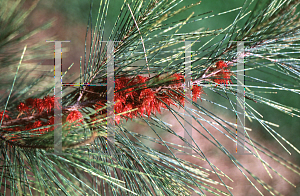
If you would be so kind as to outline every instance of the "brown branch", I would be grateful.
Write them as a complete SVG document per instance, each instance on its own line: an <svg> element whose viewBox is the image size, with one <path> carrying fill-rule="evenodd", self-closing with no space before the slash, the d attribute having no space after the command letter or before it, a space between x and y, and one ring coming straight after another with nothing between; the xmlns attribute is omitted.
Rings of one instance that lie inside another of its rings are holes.
<svg viewBox="0 0 300 196"><path fill-rule="evenodd" d="M24 142L15 142L8 140L2 135L0 135L0 138L9 144L13 146L17 146L23 148L40 149L49 150L54 148L54 146L36 145L32 145L24 144ZM62 149L63 150L65 150L71 148L77 148L77 147L92 143L96 138L98 135L96 131L92 132L92 133L91 137L83 141L73 144L67 146L63 146Z"/></svg>

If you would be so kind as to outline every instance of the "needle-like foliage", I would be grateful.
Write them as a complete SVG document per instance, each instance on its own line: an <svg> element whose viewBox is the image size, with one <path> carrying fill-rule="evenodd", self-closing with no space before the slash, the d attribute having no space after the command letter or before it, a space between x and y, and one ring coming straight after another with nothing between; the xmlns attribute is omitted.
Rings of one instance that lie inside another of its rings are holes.
<svg viewBox="0 0 300 196"><path fill-rule="evenodd" d="M83 84L107 83L107 54L108 40L114 41L115 112L114 141L110 140L107 135L110 119L107 110L112 104L106 103L107 95L106 87L81 85L71 92L65 94L62 100L63 120L63 154L53 153L53 86L34 96L26 94L38 81L28 84L27 88L21 89L14 86L19 74L17 70L8 96L1 99L0 160L1 192L5 195L163 195L233 195L232 187L227 184L231 179L231 173L219 169L222 161L209 161L214 156L207 156L202 144L212 144L215 149L226 157L251 184L257 195L280 195L276 188L269 185L261 179L257 173L242 163L233 149L226 148L224 141L229 139L233 145L244 146L246 155L258 160L267 176L272 171L284 181L295 186L289 179L278 171L278 164L299 176L299 167L250 137L249 130L257 129L257 124L274 138L283 149L290 154L300 153L298 149L281 135L275 119L265 119L261 113L266 109L272 108L293 117L290 121L299 121L299 105L273 99L265 93L288 93L290 98L299 101L299 91L300 71L298 55L300 34L299 1L295 0L244 1L241 7L237 7L220 13L215 13L210 10L200 11L201 2L183 6L183 0L160 1L152 0L125 1L121 4L119 14L115 16L109 12L115 1L103 0L100 4L96 21L92 21L92 10L89 17L84 58L80 61L81 73L76 82ZM192 50L191 67L192 94L194 99L186 96L185 80L186 61L184 41L191 41ZM202 21L231 15L235 16L232 22L217 29L207 29ZM247 123L243 137L236 131L240 105L244 105ZM237 75L243 72L245 80L244 92L238 92L237 87L243 85L237 82ZM244 53L238 54L236 41L244 41ZM244 69L240 71L236 65L241 54L244 59ZM111 29L107 29L107 17L115 19ZM27 51L25 46L18 68L22 70L22 60ZM139 128L132 128L130 122L139 123ZM7 57L1 62L1 68L7 65ZM185 137L189 132L188 127L193 128L193 135ZM166 120L162 114L172 116ZM271 165L265 158L276 163ZM91 7L98 6L91 2ZM218 134L224 136L221 140ZM70 87L63 87L63 91Z"/></svg>

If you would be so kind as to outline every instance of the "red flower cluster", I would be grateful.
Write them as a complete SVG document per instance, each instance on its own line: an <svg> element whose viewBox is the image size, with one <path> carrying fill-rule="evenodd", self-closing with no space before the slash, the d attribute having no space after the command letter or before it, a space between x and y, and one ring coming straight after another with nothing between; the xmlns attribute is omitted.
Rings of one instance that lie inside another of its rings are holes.
<svg viewBox="0 0 300 196"><path fill-rule="evenodd" d="M3 120L6 120L7 118L7 120L11 118L9 117L8 113L7 115L8 111L5 111L4 117ZM4 111L3 111L1 112L0 113L0 122L3 116Z"/></svg>
<svg viewBox="0 0 300 196"><path fill-rule="evenodd" d="M71 111L67 117L67 119L66 119L69 123L73 123L74 122L77 120L79 121L77 123L82 123L83 121L81 118L84 116L77 110L74 111ZM80 125L76 124L75 126L79 126ZM78 120L79 119L81 120Z"/></svg>
<svg viewBox="0 0 300 196"><path fill-rule="evenodd" d="M202 88L203 87L201 87L197 85L193 85L192 89L192 93L193 97L192 98L194 102L198 99L196 98L200 98L201 102L202 101L200 95L204 92Z"/></svg>
<svg viewBox="0 0 300 196"><path fill-rule="evenodd" d="M19 113L18 117L24 115L28 116L32 115L36 113L49 112L53 109L54 105L54 96L46 96L42 99L36 98L35 99L29 98L25 100L25 104L24 102L21 102L17 107L17 111L18 109ZM53 130L53 127L40 129L37 129L36 128L48 125L50 125L54 124L54 118L52 115L47 122L44 122L40 120L36 120L33 122L31 121L21 127L7 128L3 130L10 131L14 131L27 130L36 129L30 132L35 132L44 133ZM7 110L3 118L10 119L11 119L7 114ZM0 117L2 117L3 113L4 112L0 113ZM11 139L15 138L16 137L12 137Z"/></svg>
<svg viewBox="0 0 300 196"><path fill-rule="evenodd" d="M34 122L27 125L26 124L25 130L27 130L36 129L36 130L32 130L31 132L33 133L35 132L44 133L49 131L49 128L37 129L35 128L41 127L49 124L49 122L47 123L43 123L42 121L38 120Z"/></svg>
<svg viewBox="0 0 300 196"><path fill-rule="evenodd" d="M42 99L36 98L35 99L29 98L24 102L26 103L21 102L17 107L17 108L20 113L20 115L24 114L24 112L28 114L32 112L36 112L40 113L44 111L50 112L51 110L54 106L54 100L55 102L54 96L47 96Z"/></svg>
<svg viewBox="0 0 300 196"><path fill-rule="evenodd" d="M149 77L138 76L132 79L132 78L123 77L115 80L115 91L117 91L114 95L115 104L114 108L115 110L115 114L123 113L127 111L133 110L135 111L128 112L122 115L124 117L128 120L128 118L132 119L138 116L138 115L143 116L146 114L150 117L151 112L156 113L156 112L160 113L160 107L166 108L172 104L175 105L175 101L173 100L177 100L180 104L184 105L184 97L182 83L184 79L183 75L179 74L173 74L170 78L171 83L169 86L158 91L147 87L145 82L149 80ZM193 95L194 102L203 92L201 87L194 85L192 89ZM95 105L95 109L98 110L106 105L104 102L99 102ZM115 121L119 124L121 118L120 115L115 116ZM97 114L101 115L106 114L106 110L102 110Z"/></svg>
<svg viewBox="0 0 300 196"><path fill-rule="evenodd" d="M214 77L213 81L219 84L226 84L224 85L231 83L231 82L230 78L231 74L230 70L228 68L228 64L223 61L218 61L216 64L216 68L219 69L221 69L221 71L214 75ZM214 68L210 68L210 71L214 71L215 70Z"/></svg>
<svg viewBox="0 0 300 196"><path fill-rule="evenodd" d="M148 118L152 113L156 114L156 112L160 113L162 107L166 108L171 105L176 105L176 102L184 106L184 97L183 88L184 76L180 74L173 74L168 78L164 77L164 79L168 79L169 83L162 86L153 88L148 87L146 83L150 80L148 77L138 76L134 78L122 77L115 80L115 98L114 96L115 103L114 108L116 114L125 113L121 115L115 115L115 121L119 124L121 117L127 120L141 116L148 115ZM28 116L45 112L49 113L53 109L55 100L53 96L47 96L42 99L36 98L34 99L30 98L25 101L25 103L21 102L17 107L19 113L18 117L24 114ZM221 84L226 84L231 82L230 77L231 74L226 63L222 61L217 62L215 67L208 68L210 72L221 70L213 75L214 79L214 82ZM42 122L39 117L33 122L31 121L24 125L23 126L24 131L54 124L54 117L49 114L47 122ZM99 97L97 97L99 93L105 94L106 87L95 87L89 86L86 97L88 101L92 101ZM98 111L95 115L91 116L92 120L97 120L95 116L102 115L106 116L107 110L99 110L106 105L106 101L95 101L95 104L88 106L100 111ZM78 110L74 110L67 113L66 121L72 123L79 119L78 123L83 123L82 119L83 115ZM201 86L193 85L192 88L192 98L194 102L199 98L204 91ZM37 132L44 133L53 129L53 127L47 128L33 130L33 132ZM19 131L21 127L16 128L8 128L5 130L14 131ZM4 120L10 119L7 110L4 116ZM0 120L2 117L4 112L0 112ZM155 79L161 79L158 75Z"/></svg>

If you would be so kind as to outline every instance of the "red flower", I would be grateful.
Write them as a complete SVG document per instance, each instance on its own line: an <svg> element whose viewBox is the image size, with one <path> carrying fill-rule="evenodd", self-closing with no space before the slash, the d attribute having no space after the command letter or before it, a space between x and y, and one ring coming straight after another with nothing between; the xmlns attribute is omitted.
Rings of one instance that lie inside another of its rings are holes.
<svg viewBox="0 0 300 196"><path fill-rule="evenodd" d="M39 112L40 114L45 108L45 107L42 99L36 98L34 100L33 106L35 110L36 108Z"/></svg>
<svg viewBox="0 0 300 196"><path fill-rule="evenodd" d="M218 61L216 64L216 67L219 69L221 69L225 67L226 69L228 66L228 64L221 60L222 61Z"/></svg>
<svg viewBox="0 0 300 196"><path fill-rule="evenodd" d="M37 121L33 122L35 123L31 123L27 125L26 124L25 130L28 130L40 127L42 126L42 122L39 120Z"/></svg>
<svg viewBox="0 0 300 196"><path fill-rule="evenodd" d="M200 98L201 102L202 101L200 96L203 92L202 87L195 85L193 85L192 90L192 96L193 94L192 98L194 102L195 100L196 102L197 98Z"/></svg>
<svg viewBox="0 0 300 196"><path fill-rule="evenodd" d="M106 113L106 109L102 109L101 111L101 108L105 107L105 103L101 101L98 101L95 105L95 110L100 110L98 112L99 114L103 114Z"/></svg>
<svg viewBox="0 0 300 196"><path fill-rule="evenodd" d="M176 86L181 86L182 82L186 81L184 80L184 76L181 74L176 73L171 76L175 78L173 81L175 81L175 84L172 85Z"/></svg>
<svg viewBox="0 0 300 196"><path fill-rule="evenodd" d="M67 118L66 120L70 123L72 123L79 119L78 123L82 123L82 121L84 120L80 119L81 118L84 116L77 110L73 111L71 111L67 117ZM77 124L76 126L78 126Z"/></svg>
<svg viewBox="0 0 300 196"><path fill-rule="evenodd" d="M27 98L25 102L27 106L32 107L33 107L34 103L34 99L30 98L28 98L28 100Z"/></svg>
<svg viewBox="0 0 300 196"><path fill-rule="evenodd" d="M219 84L229 84L231 83L231 79L230 78L231 73L228 69L224 69L226 70L223 70L217 74L216 75L214 81L215 82Z"/></svg>
<svg viewBox="0 0 300 196"><path fill-rule="evenodd" d="M115 117L115 121L118 125L120 123L120 119L121 119L120 115L116 115Z"/></svg>
<svg viewBox="0 0 300 196"><path fill-rule="evenodd" d="M221 71L216 74L215 75L213 80L215 80L213 81L219 84L226 84L224 85L231 83L231 79L230 78L231 74L230 69L223 69L228 67L228 64L223 61L218 61L216 64L216 68L218 69L222 69Z"/></svg>
<svg viewBox="0 0 300 196"><path fill-rule="evenodd" d="M124 108L124 112L127 111L129 111L133 109L132 103L127 103ZM130 113L126 113L123 115L131 118L132 118L132 112L128 112Z"/></svg>
<svg viewBox="0 0 300 196"><path fill-rule="evenodd" d="M47 96L43 98L43 104L44 108L48 111L46 112L50 112L51 110L54 106L54 96L49 97L51 96Z"/></svg>
<svg viewBox="0 0 300 196"><path fill-rule="evenodd" d="M5 111L4 117L3 120L8 119L10 119L9 115L8 114L7 115L8 111ZM3 111L1 112L0 113L0 122L3 116L4 111Z"/></svg>
<svg viewBox="0 0 300 196"><path fill-rule="evenodd" d="M21 112L28 112L29 108L25 103L21 102L17 107L18 111Z"/></svg>
<svg viewBox="0 0 300 196"><path fill-rule="evenodd" d="M53 125L54 124L54 116L51 116L47 123L45 124L48 125ZM54 127L53 126L51 127L45 128L46 131L53 131L54 129Z"/></svg>
<svg viewBox="0 0 300 196"><path fill-rule="evenodd" d="M47 123L47 125L53 125L54 123L54 116L50 117L50 118Z"/></svg>
<svg viewBox="0 0 300 196"><path fill-rule="evenodd" d="M43 126L42 121L38 120L34 122L27 125L26 124L25 130L29 130L34 129L40 127L42 127ZM48 131L48 128L42 128L44 129L39 129L33 130L30 132L38 132L43 133Z"/></svg>

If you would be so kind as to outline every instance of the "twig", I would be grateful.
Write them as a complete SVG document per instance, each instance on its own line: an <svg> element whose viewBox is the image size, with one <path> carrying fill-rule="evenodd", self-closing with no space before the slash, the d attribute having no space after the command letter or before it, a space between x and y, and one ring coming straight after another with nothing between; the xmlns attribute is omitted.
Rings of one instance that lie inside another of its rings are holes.
<svg viewBox="0 0 300 196"><path fill-rule="evenodd" d="M49 150L54 148L54 146L35 145L30 145L19 142L15 142L8 140L2 135L0 135L0 138L4 141L10 144L10 145L17 146L23 148L40 149ZM93 131L91 137L83 141L73 144L67 146L63 146L62 149L63 150L69 149L71 148L75 148L88 144L92 143L96 138L98 135L96 131Z"/></svg>

